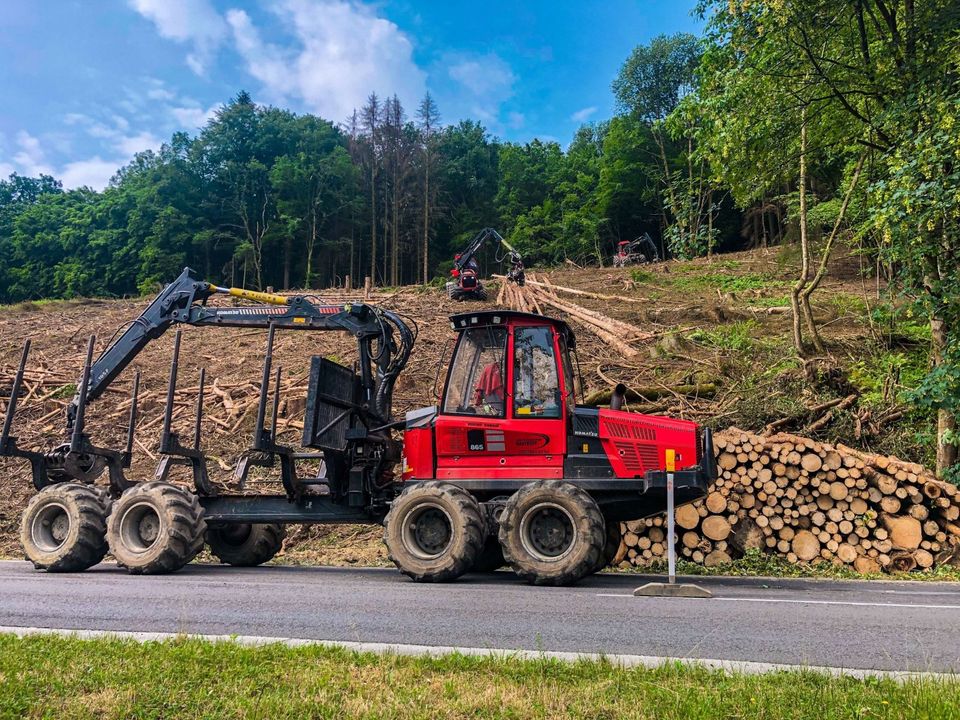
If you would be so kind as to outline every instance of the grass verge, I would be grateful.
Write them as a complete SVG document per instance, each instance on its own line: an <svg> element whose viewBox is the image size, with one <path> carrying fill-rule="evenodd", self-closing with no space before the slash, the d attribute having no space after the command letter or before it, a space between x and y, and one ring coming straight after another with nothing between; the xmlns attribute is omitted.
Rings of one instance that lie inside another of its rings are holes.
<svg viewBox="0 0 960 720"><path fill-rule="evenodd" d="M682 558L677 559L677 575L702 576L838 579L896 581L917 581L960 582L960 567L942 565L932 569L905 573L888 573L866 574L858 573L851 566L835 564L826 561L813 564L791 564L786 559L779 556L751 549L741 559L711 567L706 567ZM661 560L646 566L634 566L610 568L619 572L641 574L667 574L667 560Z"/></svg>
<svg viewBox="0 0 960 720"><path fill-rule="evenodd" d="M252 647L190 639L143 643L114 639L81 640L61 637L0 635L0 717L95 717L99 718L214 717L526 718L530 717L631 718L949 718L960 718L960 682L923 677L902 682L888 679L831 677L811 671L742 675L670 663L655 669L624 669L605 662L477 658L454 655L435 659L363 654L317 646L293 648L280 645Z"/></svg>

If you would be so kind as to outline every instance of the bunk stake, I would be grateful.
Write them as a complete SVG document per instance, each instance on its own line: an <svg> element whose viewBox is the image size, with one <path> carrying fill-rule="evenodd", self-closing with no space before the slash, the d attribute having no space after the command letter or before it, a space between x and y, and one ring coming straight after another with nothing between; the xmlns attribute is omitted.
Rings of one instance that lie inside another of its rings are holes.
<svg viewBox="0 0 960 720"><path fill-rule="evenodd" d="M85 421L85 415L95 340L97 336L91 335L88 341L84 367L78 392L78 401L75 421L69 449L75 453L80 452L83 446L83 437Z"/></svg>
<svg viewBox="0 0 960 720"><path fill-rule="evenodd" d="M13 383L2 430L2 436L0 436L0 451L4 451L7 447L13 420L19 398L24 373L31 345L31 340L27 339L24 344L20 361Z"/></svg>
<svg viewBox="0 0 960 720"><path fill-rule="evenodd" d="M173 409L178 371L178 366L181 343L181 337L182 333L179 329L175 336L174 349L171 361L163 423L160 452L167 452L170 445L170 439Z"/></svg>
<svg viewBox="0 0 960 720"><path fill-rule="evenodd" d="M254 449L259 450L266 450L266 445L264 431L264 427L267 399L269 391L270 378L275 330L275 325L271 323L268 332L267 346L263 369L259 398L255 430Z"/></svg>
<svg viewBox="0 0 960 720"><path fill-rule="evenodd" d="M194 428L194 449L199 451L200 447L201 429L203 409L205 382L206 373L205 368L201 368L199 379L199 386L196 406L196 410Z"/></svg>
<svg viewBox="0 0 960 720"><path fill-rule="evenodd" d="M274 395L273 402L271 424L271 440L276 443L277 435L277 431L278 411L280 402L281 382L281 376L282 366L277 365L275 374Z"/></svg>

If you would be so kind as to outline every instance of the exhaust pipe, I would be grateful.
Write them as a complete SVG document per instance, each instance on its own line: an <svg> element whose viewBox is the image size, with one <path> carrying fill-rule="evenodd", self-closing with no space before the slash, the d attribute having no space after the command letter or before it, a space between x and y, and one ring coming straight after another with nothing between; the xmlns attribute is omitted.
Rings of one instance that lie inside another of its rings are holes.
<svg viewBox="0 0 960 720"><path fill-rule="evenodd" d="M610 407L611 410L621 410L626 400L627 387L622 383L618 383L611 394Z"/></svg>

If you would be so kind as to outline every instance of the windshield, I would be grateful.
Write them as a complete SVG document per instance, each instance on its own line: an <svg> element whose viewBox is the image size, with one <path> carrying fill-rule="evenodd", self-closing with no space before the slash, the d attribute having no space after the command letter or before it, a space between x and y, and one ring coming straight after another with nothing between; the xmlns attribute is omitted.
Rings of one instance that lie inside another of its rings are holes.
<svg viewBox="0 0 960 720"><path fill-rule="evenodd" d="M451 364L442 412L449 414L476 414L502 417L504 413L504 376L504 362L507 334L506 327L484 327L468 329L462 332Z"/></svg>

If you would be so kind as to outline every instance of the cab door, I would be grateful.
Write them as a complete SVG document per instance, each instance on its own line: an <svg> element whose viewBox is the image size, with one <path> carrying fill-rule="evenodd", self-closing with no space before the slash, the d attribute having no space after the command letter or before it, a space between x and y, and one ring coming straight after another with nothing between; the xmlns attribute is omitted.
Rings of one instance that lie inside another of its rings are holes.
<svg viewBox="0 0 960 720"><path fill-rule="evenodd" d="M559 335L551 325L524 325L514 325L511 334L511 366L509 374L508 417L504 425L505 458L503 465L508 474L517 477L552 479L562 477L567 432L568 414L564 373L560 370L560 350Z"/></svg>
<svg viewBox="0 0 960 720"><path fill-rule="evenodd" d="M435 422L437 479L477 479L495 477L502 468L505 449L503 429L507 406L507 366L508 330L505 324L469 328L461 331L452 358L440 411Z"/></svg>

